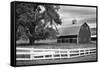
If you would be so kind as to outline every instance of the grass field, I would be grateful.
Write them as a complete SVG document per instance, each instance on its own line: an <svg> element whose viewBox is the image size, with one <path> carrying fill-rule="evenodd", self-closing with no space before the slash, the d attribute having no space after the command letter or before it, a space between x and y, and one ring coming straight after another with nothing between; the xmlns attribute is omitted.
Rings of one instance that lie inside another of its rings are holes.
<svg viewBox="0 0 100 68"><path fill-rule="evenodd" d="M65 63L70 62L76 62L89 61L96 61L97 60L96 55L97 54L95 54L91 55L85 56L73 58L61 59L60 58L58 59L44 60L17 60L16 63L18 65L31 65L34 64L32 65L39 64L45 64L58 63L63 63L67 62ZM92 47L96 47L96 43L92 43L80 44L77 45L76 43L50 43L52 44L48 43L50 44L43 44L39 45L41 44L28 45L22 46L24 45L17 45L17 47L21 47L32 48L45 48L58 49L56 48L65 49L71 49L75 48L73 49L78 48L85 48Z"/></svg>
<svg viewBox="0 0 100 68"><path fill-rule="evenodd" d="M93 42L89 43L79 44L78 45L75 43L42 43L31 45L26 44L24 45L17 45L17 47L21 47L32 48L32 47L37 48L49 48L53 49L57 48L55 49L59 48L64 49L68 49L79 48L83 48L92 47L96 47L96 43L91 43Z"/></svg>

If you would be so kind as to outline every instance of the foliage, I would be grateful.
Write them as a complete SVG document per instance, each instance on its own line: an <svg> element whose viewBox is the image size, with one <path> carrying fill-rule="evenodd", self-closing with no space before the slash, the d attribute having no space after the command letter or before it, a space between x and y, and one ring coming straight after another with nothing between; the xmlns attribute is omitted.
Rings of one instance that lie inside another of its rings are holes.
<svg viewBox="0 0 100 68"><path fill-rule="evenodd" d="M18 3L16 6L16 15L17 19L16 22L17 20L16 26L17 36L16 36L17 38L21 36L19 35L25 34L30 40L30 44L32 40L33 43L36 39L37 40L44 39L52 37L55 37L58 32L57 33L57 28L56 26L62 23L58 13L57 12L59 8L59 6L52 5L42 4L34 4L22 3ZM44 8L46 10L41 10ZM54 26L55 28L55 29L53 28ZM42 5L42 9L41 7ZM20 25L20 29L19 27ZM22 31L21 29L22 27ZM18 31L19 30L21 31Z"/></svg>

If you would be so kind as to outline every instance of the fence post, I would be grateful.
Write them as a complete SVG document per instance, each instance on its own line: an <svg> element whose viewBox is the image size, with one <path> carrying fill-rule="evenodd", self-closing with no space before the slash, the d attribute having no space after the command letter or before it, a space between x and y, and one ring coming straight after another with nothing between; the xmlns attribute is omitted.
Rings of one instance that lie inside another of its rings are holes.
<svg viewBox="0 0 100 68"><path fill-rule="evenodd" d="M88 53L89 56L90 54L90 48L87 50L89 50Z"/></svg>
<svg viewBox="0 0 100 68"><path fill-rule="evenodd" d="M84 55L86 55L85 52L86 54L86 49L84 47Z"/></svg>
<svg viewBox="0 0 100 68"><path fill-rule="evenodd" d="M51 55L51 59L54 60L54 57L52 53ZM52 52L54 50L51 49L50 51Z"/></svg>
<svg viewBox="0 0 100 68"><path fill-rule="evenodd" d="M30 48L30 60L33 60L34 58L34 48Z"/></svg>
<svg viewBox="0 0 100 68"><path fill-rule="evenodd" d="M78 49L79 51L79 56L82 56L80 55L81 51L80 53L80 48Z"/></svg>
<svg viewBox="0 0 100 68"><path fill-rule="evenodd" d="M68 58L70 58L70 51L71 50L67 49Z"/></svg>

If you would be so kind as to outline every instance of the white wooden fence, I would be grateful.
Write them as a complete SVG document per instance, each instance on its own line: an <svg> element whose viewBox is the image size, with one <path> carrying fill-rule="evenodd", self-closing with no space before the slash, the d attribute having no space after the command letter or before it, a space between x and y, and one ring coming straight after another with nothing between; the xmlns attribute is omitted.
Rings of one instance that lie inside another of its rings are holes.
<svg viewBox="0 0 100 68"><path fill-rule="evenodd" d="M84 56L94 54L96 54L96 48L95 47L93 48L84 48L70 49L47 49L39 48L41 49L37 48L27 48L17 47L17 49L15 50L17 50L16 54L18 55L16 56L21 55L25 55L23 56L27 55L30 57L17 57L16 60L39 60L43 59L41 60L46 59L56 59L60 58L58 59L65 58L71 58Z"/></svg>

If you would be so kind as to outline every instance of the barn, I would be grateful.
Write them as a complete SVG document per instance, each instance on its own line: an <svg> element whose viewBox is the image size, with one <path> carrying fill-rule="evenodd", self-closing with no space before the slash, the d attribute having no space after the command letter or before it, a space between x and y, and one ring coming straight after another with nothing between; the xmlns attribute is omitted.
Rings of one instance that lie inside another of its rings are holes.
<svg viewBox="0 0 100 68"><path fill-rule="evenodd" d="M86 22L79 25L75 24L71 24L73 25L69 27L65 27L61 28L61 30L59 36L57 38L57 42L60 43L66 43L64 42L71 43L88 43L91 39L91 33L90 28Z"/></svg>

